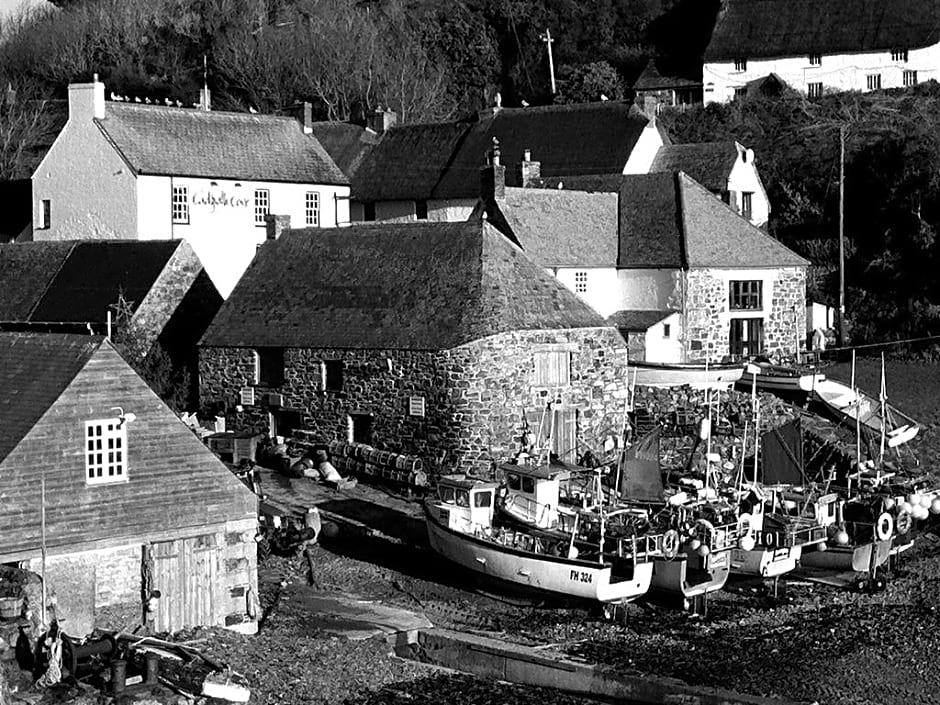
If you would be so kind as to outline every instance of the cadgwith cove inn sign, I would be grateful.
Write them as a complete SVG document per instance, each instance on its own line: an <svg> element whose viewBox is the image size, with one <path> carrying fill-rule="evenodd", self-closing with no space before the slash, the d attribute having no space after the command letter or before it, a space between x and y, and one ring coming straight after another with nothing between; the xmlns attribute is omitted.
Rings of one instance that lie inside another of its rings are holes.
<svg viewBox="0 0 940 705"><path fill-rule="evenodd" d="M230 196L223 190L214 191L212 190L204 190L193 193L191 200L192 206L204 206L209 207L210 213L214 213L217 207L232 208L248 208L251 204L250 197Z"/></svg>

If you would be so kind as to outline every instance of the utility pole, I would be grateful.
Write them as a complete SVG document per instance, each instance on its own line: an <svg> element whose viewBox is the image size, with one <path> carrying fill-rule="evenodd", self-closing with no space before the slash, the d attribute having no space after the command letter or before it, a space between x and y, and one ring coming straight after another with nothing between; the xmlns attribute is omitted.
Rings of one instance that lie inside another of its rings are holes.
<svg viewBox="0 0 940 705"><path fill-rule="evenodd" d="M838 333L838 347L842 347L846 344L845 311L844 230L844 182L845 160L845 145L846 127L844 123L839 126L840 150L839 195L839 310Z"/></svg>
<svg viewBox="0 0 940 705"><path fill-rule="evenodd" d="M556 87L553 63L552 46L554 40L551 36L550 31L547 27L545 32L540 35L540 39L547 44L547 50L550 74L551 90L552 95L554 96L556 92Z"/></svg>

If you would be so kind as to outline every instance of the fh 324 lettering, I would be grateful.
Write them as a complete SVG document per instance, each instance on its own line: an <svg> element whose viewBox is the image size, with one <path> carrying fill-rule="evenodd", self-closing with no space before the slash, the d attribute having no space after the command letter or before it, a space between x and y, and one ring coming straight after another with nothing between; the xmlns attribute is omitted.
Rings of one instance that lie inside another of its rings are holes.
<svg viewBox="0 0 940 705"><path fill-rule="evenodd" d="M577 582L588 583L592 583L592 574L588 572L573 570L571 570L569 576L570 581Z"/></svg>

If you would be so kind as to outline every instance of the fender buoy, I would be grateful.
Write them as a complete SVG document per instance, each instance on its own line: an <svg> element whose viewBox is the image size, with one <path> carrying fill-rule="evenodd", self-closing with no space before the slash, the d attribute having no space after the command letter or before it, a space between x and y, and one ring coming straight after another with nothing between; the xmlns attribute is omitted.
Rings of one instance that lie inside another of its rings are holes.
<svg viewBox="0 0 940 705"><path fill-rule="evenodd" d="M875 531L877 539L882 541L886 541L890 539L894 531L895 522L890 514L885 512L880 514L876 522L876 527Z"/></svg>
<svg viewBox="0 0 940 705"><path fill-rule="evenodd" d="M899 535L906 535L910 530L912 526L912 520L911 516L908 512L902 511L899 512L895 522L896 529Z"/></svg>
<svg viewBox="0 0 940 705"><path fill-rule="evenodd" d="M664 533L662 541L662 552L665 559L670 560L675 558L678 554L680 542L680 537L678 532L672 529L669 529Z"/></svg>
<svg viewBox="0 0 940 705"><path fill-rule="evenodd" d="M696 520L693 526L693 535L706 545L711 546L715 530L714 525L706 519L701 518Z"/></svg>

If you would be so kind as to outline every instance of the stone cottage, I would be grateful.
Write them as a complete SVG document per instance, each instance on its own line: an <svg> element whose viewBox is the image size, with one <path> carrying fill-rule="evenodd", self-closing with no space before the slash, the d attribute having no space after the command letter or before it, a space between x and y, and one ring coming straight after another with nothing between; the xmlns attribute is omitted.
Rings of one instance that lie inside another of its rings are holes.
<svg viewBox="0 0 940 705"><path fill-rule="evenodd" d="M621 435L627 387L625 344L617 330L486 221L460 223L408 223L361 225L341 230L294 230L266 242L202 339L200 351L200 395L203 410L225 414L228 427L286 436L299 427L315 431L324 442L337 439L368 443L380 449L422 456L431 471L486 467L518 449L525 422L533 435L552 436L552 449L568 461Z"/></svg>

